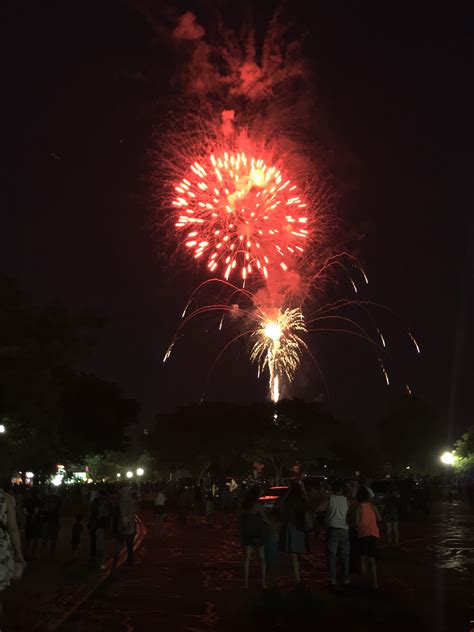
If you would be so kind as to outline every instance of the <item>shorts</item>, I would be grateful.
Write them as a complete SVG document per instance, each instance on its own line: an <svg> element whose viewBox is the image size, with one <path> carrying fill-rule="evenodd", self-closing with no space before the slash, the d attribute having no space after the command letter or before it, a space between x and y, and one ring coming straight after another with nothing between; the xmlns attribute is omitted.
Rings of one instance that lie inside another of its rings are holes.
<svg viewBox="0 0 474 632"><path fill-rule="evenodd" d="M158 515L164 515L165 513L165 509L164 505L155 505L154 508L154 513Z"/></svg>
<svg viewBox="0 0 474 632"><path fill-rule="evenodd" d="M378 538L374 536L363 537L358 539L358 543L359 553L361 556L365 556L373 558L377 557L376 556L376 547Z"/></svg>
<svg viewBox="0 0 474 632"><path fill-rule="evenodd" d="M243 534L242 537L242 545L245 547L259 548L263 546L264 546L264 540L263 535L261 536L255 536Z"/></svg>

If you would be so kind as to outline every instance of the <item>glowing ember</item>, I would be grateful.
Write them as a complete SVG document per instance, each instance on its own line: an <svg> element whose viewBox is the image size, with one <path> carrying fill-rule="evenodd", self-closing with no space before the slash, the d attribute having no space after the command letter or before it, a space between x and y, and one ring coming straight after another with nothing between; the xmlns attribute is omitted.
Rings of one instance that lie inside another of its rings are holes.
<svg viewBox="0 0 474 632"><path fill-rule="evenodd" d="M280 397L280 386L284 376L291 382L299 365L302 352L307 346L299 335L307 332L307 328L300 308L279 310L275 319L269 320L262 318L259 328L252 334L258 338L252 349L251 360L258 363L260 373L268 366L270 394L273 401L278 401Z"/></svg>
<svg viewBox="0 0 474 632"><path fill-rule="evenodd" d="M171 203L177 210L177 220L175 226L186 233L184 240L185 246L192 251L196 259L205 258L209 270L228 279L238 273L244 282L249 276L256 275L266 279L275 267L285 271L296 267L295 261L304 250L309 233L306 205L297 191L297 187L274 166L268 166L263 159L256 159L243 153L230 154L226 152L219 156L212 155L202 163L195 162L191 165L189 174L175 185L176 197Z"/></svg>

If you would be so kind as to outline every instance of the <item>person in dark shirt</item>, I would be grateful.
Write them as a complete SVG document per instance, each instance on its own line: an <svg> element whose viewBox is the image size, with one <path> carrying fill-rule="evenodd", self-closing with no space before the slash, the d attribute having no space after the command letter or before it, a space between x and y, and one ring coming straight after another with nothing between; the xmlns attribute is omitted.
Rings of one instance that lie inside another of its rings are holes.
<svg viewBox="0 0 474 632"><path fill-rule="evenodd" d="M80 514L78 514L73 525L72 532L71 544L73 553L73 559L76 559L80 548L81 538L82 533L83 529L83 516Z"/></svg>
<svg viewBox="0 0 474 632"><path fill-rule="evenodd" d="M42 508L42 556L44 555L45 549L48 544L50 549L50 557L53 558L55 553L56 546L59 534L60 524L60 516L61 500L57 495L51 494L45 498Z"/></svg>
<svg viewBox="0 0 474 632"><path fill-rule="evenodd" d="M386 526L388 543L398 546L399 542L399 496L398 491L395 485L391 484L385 497L383 502L384 506L383 516L383 520Z"/></svg>

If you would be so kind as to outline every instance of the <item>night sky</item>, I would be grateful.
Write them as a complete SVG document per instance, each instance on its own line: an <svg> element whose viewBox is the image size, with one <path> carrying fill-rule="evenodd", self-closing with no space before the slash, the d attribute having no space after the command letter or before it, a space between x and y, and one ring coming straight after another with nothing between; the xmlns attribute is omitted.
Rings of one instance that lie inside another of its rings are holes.
<svg viewBox="0 0 474 632"><path fill-rule="evenodd" d="M213 320L191 329L166 366L161 361L191 290L205 275L186 266L172 272L162 257L163 235L157 234L148 183L153 130L173 107L169 80L175 62L131 1L90 1L46 2L18 0L3 3L3 170L4 176L0 264L2 273L13 277L41 303L58 297L71 307L93 306L108 316L110 322L92 359L83 367L117 383L144 404L144 423L148 424L153 413L205 397L240 402L265 399L266 385L249 365L245 344L226 354L208 385L205 378L221 343ZM399 396L408 382L414 392L427 400L455 433L473 421L473 312L474 246L471 189L472 154L470 17L460 11L462 4L409 3L341 2L315 2L309 13L296 1L295 18L308 30L305 49L316 75L316 93L340 148L350 156L357 185L337 211L349 233L364 235L354 246L369 275L370 284L364 295L397 311L417 337L424 353L417 357L404 334L403 325L383 317L383 331L394 352L386 360L393 384L387 389L375 358L365 344L337 336L313 338L310 345L326 375L334 413L363 421L382 415L389 401ZM318 399L324 391L316 370L305 363L293 394ZM227 3L175 4L178 14L193 8L204 27L209 7ZM264 21L269 9L257 16L257 24ZM273 3L254 3L268 9Z"/></svg>

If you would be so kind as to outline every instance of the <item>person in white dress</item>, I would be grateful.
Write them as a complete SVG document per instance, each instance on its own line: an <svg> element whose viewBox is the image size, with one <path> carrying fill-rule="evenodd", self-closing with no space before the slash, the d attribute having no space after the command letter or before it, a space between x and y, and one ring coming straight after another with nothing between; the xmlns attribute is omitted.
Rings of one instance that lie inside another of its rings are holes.
<svg viewBox="0 0 474 632"><path fill-rule="evenodd" d="M7 493L0 487L0 595L9 585L11 580L14 576L16 562L21 568L27 566L22 553L20 534L16 518L15 500L13 496ZM0 600L0 614L2 609L2 605Z"/></svg>

